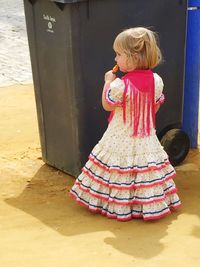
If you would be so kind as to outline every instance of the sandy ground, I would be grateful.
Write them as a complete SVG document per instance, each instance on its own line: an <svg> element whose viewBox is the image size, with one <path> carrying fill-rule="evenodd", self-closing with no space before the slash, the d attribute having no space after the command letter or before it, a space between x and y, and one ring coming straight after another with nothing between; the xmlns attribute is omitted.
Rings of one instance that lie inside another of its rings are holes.
<svg viewBox="0 0 200 267"><path fill-rule="evenodd" d="M187 267L191 266L195 267L200 266L200 196L199 192L200 184L200 155L198 150L191 150L187 160L177 168L178 174L175 180L183 203L182 209L161 220L153 222L144 222L140 220L134 220L127 222L118 222L90 212L79 206L69 197L67 193L74 182L73 178L43 163L41 156L37 125L34 96L32 85L18 85L4 88L0 88L0 115L1 119L0 130L0 148L1 152L0 161L0 266L5 267L62 267L67 266L78 267L103 266L107 267L114 266L159 267L178 266Z"/></svg>

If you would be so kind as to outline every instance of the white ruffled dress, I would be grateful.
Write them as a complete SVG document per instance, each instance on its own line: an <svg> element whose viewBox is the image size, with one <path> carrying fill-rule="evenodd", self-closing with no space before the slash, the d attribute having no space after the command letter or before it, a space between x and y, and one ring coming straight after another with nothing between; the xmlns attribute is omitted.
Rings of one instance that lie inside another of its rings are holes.
<svg viewBox="0 0 200 267"><path fill-rule="evenodd" d="M168 156L161 145L156 135L156 132L151 122L151 135L143 137L135 137L131 136L129 123L124 124L123 119L123 110L120 104L122 103L124 88L124 82L118 78L112 82L105 95L106 101L111 105L115 106L115 110L113 118L109 124L107 129L101 139L93 149L89 156L89 159L83 168L81 173L76 180L69 194L79 203L86 207L91 211L100 213L110 218L125 221L134 218L142 218L146 220L158 219L171 213L171 210L178 208L181 205L173 178L177 174L169 161ZM162 103L164 98L162 93L163 89L163 83L161 78L158 74L154 73L155 89L155 103ZM127 112L129 107L129 100L127 96Z"/></svg>

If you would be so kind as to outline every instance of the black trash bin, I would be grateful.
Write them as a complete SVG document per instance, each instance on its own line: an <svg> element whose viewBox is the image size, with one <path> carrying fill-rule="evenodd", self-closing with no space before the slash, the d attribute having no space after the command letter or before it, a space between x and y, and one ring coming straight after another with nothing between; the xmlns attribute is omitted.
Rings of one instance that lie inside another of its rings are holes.
<svg viewBox="0 0 200 267"><path fill-rule="evenodd" d="M92 148L97 142L106 128L108 114L101 108L101 97L104 73L114 65L114 54L112 48L114 37L123 29L136 26L153 26L153 30L159 33L161 46L165 61L156 71L164 78L166 103L158 114L157 123L157 129L160 137L173 128L181 128L182 120L184 59L186 24L187 0L182 0L72 0L24 0L28 36L32 67L42 152L43 161L74 176L80 172L81 166L85 163Z"/></svg>

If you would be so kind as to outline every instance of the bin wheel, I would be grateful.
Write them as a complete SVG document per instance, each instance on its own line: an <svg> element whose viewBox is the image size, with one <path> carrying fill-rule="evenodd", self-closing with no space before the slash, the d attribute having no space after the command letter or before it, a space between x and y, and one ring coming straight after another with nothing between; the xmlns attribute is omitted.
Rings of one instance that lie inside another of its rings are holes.
<svg viewBox="0 0 200 267"><path fill-rule="evenodd" d="M179 129L171 129L163 136L160 142L161 142L161 144L168 155L169 156L169 160L173 166L176 166L182 162L186 157L189 151L190 147L190 140L188 136L183 130Z"/></svg>

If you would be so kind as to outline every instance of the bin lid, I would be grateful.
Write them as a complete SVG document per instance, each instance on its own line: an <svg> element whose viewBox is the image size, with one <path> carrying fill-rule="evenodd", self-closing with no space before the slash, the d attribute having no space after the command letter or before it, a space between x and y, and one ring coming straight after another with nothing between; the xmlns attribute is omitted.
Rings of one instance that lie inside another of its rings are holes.
<svg viewBox="0 0 200 267"><path fill-rule="evenodd" d="M200 0L189 0L188 2L188 6L191 7L200 7Z"/></svg>
<svg viewBox="0 0 200 267"><path fill-rule="evenodd" d="M68 4L69 2L69 4L74 3L87 1L89 0L49 0L53 2L64 3Z"/></svg>

